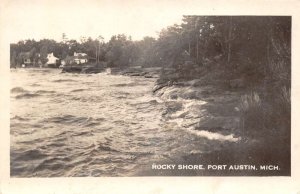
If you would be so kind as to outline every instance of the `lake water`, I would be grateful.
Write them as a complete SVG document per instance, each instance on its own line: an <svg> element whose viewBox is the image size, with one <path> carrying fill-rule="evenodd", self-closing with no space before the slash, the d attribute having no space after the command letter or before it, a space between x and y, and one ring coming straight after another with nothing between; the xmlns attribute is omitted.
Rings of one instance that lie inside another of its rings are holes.
<svg viewBox="0 0 300 194"><path fill-rule="evenodd" d="M166 121L162 116L166 108L166 102L153 95L152 90L155 82L155 78L132 77L116 75L109 75L104 73L94 74L64 74L56 69L11 69L11 125L10 129L11 139L11 176L20 177L95 176L133 176L144 169L150 168L151 164L163 161L177 161L186 155L205 152L212 150L211 141L178 126L176 122Z"/></svg>

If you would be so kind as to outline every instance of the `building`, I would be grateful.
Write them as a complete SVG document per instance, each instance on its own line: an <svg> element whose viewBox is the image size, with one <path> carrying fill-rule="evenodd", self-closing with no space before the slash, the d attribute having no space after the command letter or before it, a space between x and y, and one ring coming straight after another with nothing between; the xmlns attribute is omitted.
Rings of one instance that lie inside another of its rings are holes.
<svg viewBox="0 0 300 194"><path fill-rule="evenodd" d="M62 60L61 61L61 66L60 66L61 68L67 65L75 65L86 64L88 62L93 62L94 58L89 57L86 53L80 53L74 52L74 56L66 56L66 58Z"/></svg>
<svg viewBox="0 0 300 194"><path fill-rule="evenodd" d="M88 62L88 55L85 53L80 53L74 52L74 62L77 64L83 64Z"/></svg>
<svg viewBox="0 0 300 194"><path fill-rule="evenodd" d="M59 59L60 58L55 57L53 53L49 53L47 56L47 58L48 60L46 64L48 65L46 66L55 66L57 63Z"/></svg>
<svg viewBox="0 0 300 194"><path fill-rule="evenodd" d="M24 67L31 66L32 65L32 61L30 56L30 52L21 52L20 55L23 59L23 63L22 66Z"/></svg>
<svg viewBox="0 0 300 194"><path fill-rule="evenodd" d="M29 58L25 58L24 60L24 64L27 66L32 64L31 59Z"/></svg>

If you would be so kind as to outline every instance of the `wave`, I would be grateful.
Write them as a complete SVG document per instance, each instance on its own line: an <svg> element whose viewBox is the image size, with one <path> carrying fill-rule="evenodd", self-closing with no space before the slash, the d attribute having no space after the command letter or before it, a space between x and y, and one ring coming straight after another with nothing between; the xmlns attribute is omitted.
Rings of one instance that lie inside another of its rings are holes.
<svg viewBox="0 0 300 194"><path fill-rule="evenodd" d="M51 90L50 91L46 90L45 90L38 90L34 93L37 94L52 94L57 92Z"/></svg>
<svg viewBox="0 0 300 194"><path fill-rule="evenodd" d="M50 118L45 119L43 122L51 122L56 123L67 124L79 122L82 122L88 119L87 117L78 117L71 115L65 115L61 116L57 116Z"/></svg>
<svg viewBox="0 0 300 194"><path fill-rule="evenodd" d="M206 138L210 140L217 140L222 141L237 142L241 140L241 138L239 137L234 137L234 134L224 135L219 133L211 132L204 130L199 130L187 129L188 131L189 132L200 137L202 137Z"/></svg>
<svg viewBox="0 0 300 194"><path fill-rule="evenodd" d="M34 93L23 93L25 94L21 94L14 97L17 99L21 99L26 98L24 99L36 97L41 95Z"/></svg>
<svg viewBox="0 0 300 194"><path fill-rule="evenodd" d="M129 84L125 84L121 83L123 84L115 84L110 86L118 87L122 87L129 86Z"/></svg>
<svg viewBox="0 0 300 194"><path fill-rule="evenodd" d="M89 127L94 126L100 124L100 122L104 120L103 118L97 118L95 119L91 117L79 117L72 115L65 115L61 116L57 116L49 118L43 120L42 123L47 123L49 122L63 124L76 124L82 126L80 125L87 127L87 126Z"/></svg>
<svg viewBox="0 0 300 194"><path fill-rule="evenodd" d="M67 158L63 160L64 159L56 158L50 158L52 159L48 159L42 162L36 167L34 168L34 172L44 171L47 170L52 172L55 171L62 169L64 169L69 165L66 165L65 161L69 161L69 159Z"/></svg>
<svg viewBox="0 0 300 194"><path fill-rule="evenodd" d="M29 86L35 86L33 87L38 86L42 86L40 84L34 83Z"/></svg>
<svg viewBox="0 0 300 194"><path fill-rule="evenodd" d="M17 99L26 98L30 98L39 96L43 94L52 94L57 92L50 90L49 91L47 90L39 90L30 92L30 91L23 89L25 88L20 87L16 87L11 89L11 93L14 93L19 94L14 97Z"/></svg>
<svg viewBox="0 0 300 194"><path fill-rule="evenodd" d="M32 150L23 151L25 152L16 153L12 152L11 154L12 158L14 155L15 157L16 155L15 160L19 160L20 162L20 160L25 161L33 160L42 159L47 157L47 155L36 149L30 149Z"/></svg>
<svg viewBox="0 0 300 194"><path fill-rule="evenodd" d="M31 119L21 117L19 116L15 116L10 119L12 120L14 120L27 121Z"/></svg>
<svg viewBox="0 0 300 194"><path fill-rule="evenodd" d="M138 100L136 100L133 102L129 104L133 105L147 105L151 106L159 104L159 103L156 99L152 100L154 99L150 99L150 100L142 102L135 102Z"/></svg>
<svg viewBox="0 0 300 194"><path fill-rule="evenodd" d="M73 138L75 136L85 136L85 137L89 136L93 136L93 131L91 130L89 131L83 131L75 133L72 134Z"/></svg>
<svg viewBox="0 0 300 194"><path fill-rule="evenodd" d="M129 87L140 86L144 86L145 85L146 87L147 83L137 82L129 82L131 83L128 83L114 84L110 86L117 87Z"/></svg>
<svg viewBox="0 0 300 194"><path fill-rule="evenodd" d="M73 89L75 90L71 90L71 92L79 92L87 90L88 89Z"/></svg>
<svg viewBox="0 0 300 194"><path fill-rule="evenodd" d="M59 82L57 83L62 82L76 82L76 80L70 79L58 79L56 80L52 80L52 82Z"/></svg>
<svg viewBox="0 0 300 194"><path fill-rule="evenodd" d="M21 87L15 87L11 89L10 92L13 93L19 93L28 92L28 91Z"/></svg>
<svg viewBox="0 0 300 194"><path fill-rule="evenodd" d="M104 151L115 152L121 152L113 148L108 145L100 144L97 148Z"/></svg>

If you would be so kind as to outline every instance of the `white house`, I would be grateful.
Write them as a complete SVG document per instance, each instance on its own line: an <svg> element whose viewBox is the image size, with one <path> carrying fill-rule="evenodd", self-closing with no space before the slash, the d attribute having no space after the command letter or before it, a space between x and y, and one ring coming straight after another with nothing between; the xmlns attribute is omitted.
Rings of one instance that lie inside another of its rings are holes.
<svg viewBox="0 0 300 194"><path fill-rule="evenodd" d="M59 59L60 58L55 57L53 53L49 53L47 56L48 61L47 62L46 64L49 65L53 65L54 64L55 65Z"/></svg>
<svg viewBox="0 0 300 194"><path fill-rule="evenodd" d="M86 53L78 53L74 52L74 62L77 64L81 64L89 62L88 61L88 57Z"/></svg>

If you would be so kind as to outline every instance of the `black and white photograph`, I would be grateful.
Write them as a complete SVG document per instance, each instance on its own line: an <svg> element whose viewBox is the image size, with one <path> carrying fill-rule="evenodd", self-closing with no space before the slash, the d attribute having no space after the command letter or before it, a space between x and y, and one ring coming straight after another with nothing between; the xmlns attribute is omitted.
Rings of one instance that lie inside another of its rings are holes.
<svg viewBox="0 0 300 194"><path fill-rule="evenodd" d="M0 156L0 193L18 194L35 193L55 194L104 193L158 194L175 193L254 193L300 193L298 160L299 156L298 109L299 80L297 81L299 57L299 16L297 9L300 5L297 1L261 0L250 2L239 0L202 1L188 0L184 1L92 0L42 0L4 0L0 5L0 105L1 109L0 120L1 131Z"/></svg>
<svg viewBox="0 0 300 194"><path fill-rule="evenodd" d="M192 176L291 176L291 16L200 15L165 16L167 21L160 21L160 17L139 18L114 15L116 10L104 10L99 3L99 7L81 7L91 11L85 15L75 12L64 17L65 12L44 12L33 7L24 7L22 25L28 25L28 31L20 31L14 32L16 39L10 43L10 173L10 177L81 177ZM25 11L32 8L45 18L37 23L30 21L33 16Z"/></svg>
<svg viewBox="0 0 300 194"><path fill-rule="evenodd" d="M0 105L1 109L0 120L1 137L0 150L0 194L32 193L58 194L103 193L159 194L176 193L249 193L253 187L260 193L299 193L299 136L299 79L299 47L300 32L298 8L300 3L294 0L282 1L255 0L251 3L241 0L220 1L120 0L59 0L5 0L0 5Z"/></svg>

